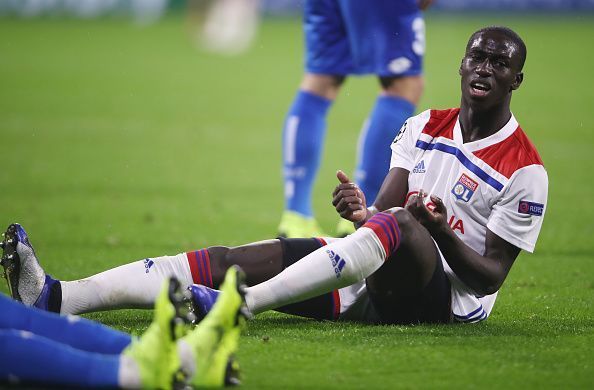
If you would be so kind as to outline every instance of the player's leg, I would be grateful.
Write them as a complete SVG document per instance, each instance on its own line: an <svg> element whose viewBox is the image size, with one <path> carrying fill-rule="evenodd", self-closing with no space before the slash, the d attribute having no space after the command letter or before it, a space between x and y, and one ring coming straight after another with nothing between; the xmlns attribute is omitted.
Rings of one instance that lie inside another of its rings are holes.
<svg viewBox="0 0 594 390"><path fill-rule="evenodd" d="M12 297L27 305L64 314L79 314L85 312L118 308L151 308L163 282L170 276L174 276L180 280L184 286L194 283L200 283L212 287L218 287L230 265L239 264L245 268L249 276L248 282L255 284L274 276L284 268L282 258L282 248L278 240L270 240L235 248L221 247L206 248L173 256L165 256L140 260L111 269L81 280L69 281L59 281L46 274L40 265L36 254L24 229L19 224L12 224L8 228L0 245L3 249L2 263Z"/></svg>
<svg viewBox="0 0 594 390"><path fill-rule="evenodd" d="M337 239L333 238L302 238L290 239L281 238L266 242L270 261L266 261L267 264L277 264L265 273L266 279L252 277L250 285L257 284L271 278L317 249ZM314 319L334 320L338 319L341 312L341 302L339 292L337 290L289 305L276 308L277 311ZM243 268L253 263L260 264L262 259L254 255L259 252L257 243L233 248L219 247L208 248L210 253L214 252L213 248L219 254L226 253L224 262L219 260L218 264L224 264L225 269L233 265L239 265ZM213 304L217 301L219 292L203 285L195 284L190 287L199 313L208 313ZM279 265L278 259L282 260Z"/></svg>
<svg viewBox="0 0 594 390"><path fill-rule="evenodd" d="M0 294L0 329L9 329L26 331L37 335L80 350L105 354L119 354L131 341L131 335L82 318L73 316L60 316L55 313L51 313L26 306Z"/></svg>
<svg viewBox="0 0 594 390"><path fill-rule="evenodd" d="M79 350L53 340L49 339L24 331L8 329L1 329L0 334L0 381L27 384L37 384L61 386L88 387L119 387L118 377L120 361L119 355L103 355ZM137 388L141 384L137 382Z"/></svg>
<svg viewBox="0 0 594 390"><path fill-rule="evenodd" d="M375 311L382 322L403 324L418 323L446 323L451 321L451 311L450 304L451 288L449 280L444 270L440 253L429 232L408 213L403 209L395 214L398 221L403 239L399 249L393 253L385 262L380 269L366 279L367 291Z"/></svg>
<svg viewBox="0 0 594 390"><path fill-rule="evenodd" d="M338 93L343 78L338 76L315 74L307 73L304 78L285 119L282 141L283 149L283 165L285 209L278 228L280 236L291 237L306 237L322 235L313 215L312 204L312 191L321 160L326 130L326 118L328 110Z"/></svg>
<svg viewBox="0 0 594 390"><path fill-rule="evenodd" d="M172 256L155 257L126 264L77 281L60 281L61 291L61 314L74 314L119 308L150 308L153 304L162 282L170 276L176 276L184 286L195 284L218 288L223 279L228 268L232 265L240 265L247 275L247 283L250 285L259 283L273 277L284 269L282 246L278 240L267 240L241 246L233 247L215 246Z"/></svg>
<svg viewBox="0 0 594 390"><path fill-rule="evenodd" d="M284 306L274 309L277 311L298 316L320 320L337 320L340 315L341 305L340 296L338 290L333 291L309 299ZM283 269L285 269L328 243L337 240L333 238L310 238L306 239L280 239L282 249Z"/></svg>
<svg viewBox="0 0 594 390"><path fill-rule="evenodd" d="M26 305L64 314L77 314L90 311L127 307L136 307L151 308L163 282L170 276L177 276L185 286L192 283L192 274L188 256L184 253L174 256L166 256L154 259L146 259L121 266L84 279L69 282L57 280L46 274L40 265L37 256L25 231L19 224L10 224L0 245L3 249L2 263L12 297Z"/></svg>
<svg viewBox="0 0 594 390"><path fill-rule="evenodd" d="M434 243L427 231L415 220L409 212L401 208L395 208L375 215L366 224L351 235L328 245L315 251L268 281L247 289L246 301L253 314L272 309L348 286L372 275L384 264L384 260L402 262L404 266L395 268L403 285L397 291L413 294L429 284L434 274L438 258ZM402 250L402 256L392 256ZM393 284L389 286L394 290Z"/></svg>
<svg viewBox="0 0 594 390"><path fill-rule="evenodd" d="M156 319L145 334L138 340L134 340L129 336L88 321L77 324L72 319L41 311L2 298L3 326L11 326L15 329L1 329L0 334L0 356L3 363L0 367L0 378L6 381L16 381L20 383L82 387L167 388L171 385L176 361L179 361L173 332L177 323L177 311L169 296L169 284L165 285L162 299L158 301L155 312ZM89 340L76 340L76 338L86 338ZM73 333L69 337L65 332ZM5 318L17 316L21 318ZM57 329L60 324L63 329Z"/></svg>
<svg viewBox="0 0 594 390"><path fill-rule="evenodd" d="M4 258L11 256L9 271L9 278L14 291L22 290L22 296L44 309L52 309L63 314L72 314L117 308L152 307L161 285L170 276L174 276L182 281L182 285L189 285L195 283L211 287L218 287L222 281L228 268L233 265L239 265L245 270L248 285L253 285L268 280L305 255L323 245L323 239L314 239L268 240L237 247L216 246L173 256L164 256L137 261L108 270L84 279L73 281L59 281L47 276L39 264L34 251L24 230L19 225L13 224L6 235L14 242L3 241L5 248ZM330 295L283 309L291 313L308 317L330 319L335 318L336 295ZM17 271L21 264L32 272L23 275ZM19 242L19 235L11 233L18 227L23 243ZM47 302L55 302L51 306ZM43 283L36 283L38 279Z"/></svg>
<svg viewBox="0 0 594 390"><path fill-rule="evenodd" d="M286 117L283 130L283 166L285 209L279 228L279 235L287 237L309 237L321 235L313 216L311 201L312 190L319 166L322 154L326 128L326 115L332 103L337 96L345 75L350 73L352 65L346 32L336 0L307 0L304 4L304 22L306 69L298 92Z"/></svg>

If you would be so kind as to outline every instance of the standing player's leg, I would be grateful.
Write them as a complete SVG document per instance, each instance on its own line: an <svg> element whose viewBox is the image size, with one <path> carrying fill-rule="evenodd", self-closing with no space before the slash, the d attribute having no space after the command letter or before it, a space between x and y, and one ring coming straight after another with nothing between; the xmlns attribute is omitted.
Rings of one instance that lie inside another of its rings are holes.
<svg viewBox="0 0 594 390"><path fill-rule="evenodd" d="M321 160L326 130L326 115L338 92L344 78L330 75L306 74L303 79L300 88L286 117L283 129L283 165L285 209L278 228L280 236L289 237L307 237L321 235L321 231L313 217L312 202L312 191Z"/></svg>
<svg viewBox="0 0 594 390"><path fill-rule="evenodd" d="M286 118L283 133L283 165L285 208L279 227L279 235L287 237L309 237L321 235L313 214L311 202L312 190L322 154L326 127L326 115L331 105L338 94L345 75L349 74L352 69L348 40L339 7L336 0L306 0L304 4L304 18L303 27L305 36L306 56L305 74L296 97Z"/></svg>

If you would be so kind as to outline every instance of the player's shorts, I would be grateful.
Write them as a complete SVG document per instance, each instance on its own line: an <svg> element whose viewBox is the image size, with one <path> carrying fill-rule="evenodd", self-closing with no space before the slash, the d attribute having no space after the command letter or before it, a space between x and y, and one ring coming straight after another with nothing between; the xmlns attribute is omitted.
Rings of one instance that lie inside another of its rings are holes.
<svg viewBox="0 0 594 390"><path fill-rule="evenodd" d="M435 323L448 323L452 322L451 298L451 286L450 281L444 269L442 261L443 258L438 249L439 258L436 262L436 266L431 279L422 291L414 295L408 296L389 296L372 290L368 290L369 298L381 323L392 324ZM389 257L386 261L390 261Z"/></svg>
<svg viewBox="0 0 594 390"><path fill-rule="evenodd" d="M364 280L347 287L308 300L283 307L276 310L286 313L321 320L341 320L371 323L398 324L425 323L444 323L451 322L450 294L450 283L442 264L439 260L430 282L420 294L396 299L387 299L382 295L370 293ZM288 239L280 238L283 249L283 260L285 268L336 238Z"/></svg>
<svg viewBox="0 0 594 390"><path fill-rule="evenodd" d="M347 75L375 74L379 76L393 77L419 75L422 71L422 62L425 49L425 26L423 18L415 0L306 0L304 6L304 28L306 51L305 66L307 72L316 74Z"/></svg>

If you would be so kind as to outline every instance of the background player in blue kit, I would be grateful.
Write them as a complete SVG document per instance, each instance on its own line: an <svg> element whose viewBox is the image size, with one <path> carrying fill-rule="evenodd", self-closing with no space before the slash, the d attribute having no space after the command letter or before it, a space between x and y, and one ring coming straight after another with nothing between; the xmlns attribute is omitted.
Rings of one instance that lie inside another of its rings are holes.
<svg viewBox="0 0 594 390"><path fill-rule="evenodd" d="M347 75L376 74L382 87L373 109L362 130L356 168L355 179L372 204L389 167L390 153L389 144L405 120L413 114L423 90L422 61L425 48L425 27L421 11L431 4L433 0L372 0L368 1L344 0L306 0L304 4L304 27L306 49L305 72L298 91L286 117L283 132L283 164L285 208L279 227L279 235L289 237L302 237L319 236L321 232L313 215L311 197L313 185L320 163L325 133L327 112L338 94ZM338 235L350 233L354 230L348 221L340 221Z"/></svg>

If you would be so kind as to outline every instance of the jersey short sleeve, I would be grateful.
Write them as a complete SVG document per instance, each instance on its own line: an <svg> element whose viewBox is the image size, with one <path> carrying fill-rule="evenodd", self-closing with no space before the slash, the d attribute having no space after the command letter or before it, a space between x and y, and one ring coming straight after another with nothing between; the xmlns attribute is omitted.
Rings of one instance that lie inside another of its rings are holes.
<svg viewBox="0 0 594 390"><path fill-rule="evenodd" d="M533 252L543 222L548 192L548 176L543 166L535 164L520 169L513 174L503 191L502 195L494 205L487 224L487 228L506 241L528 252Z"/></svg>
<svg viewBox="0 0 594 390"><path fill-rule="evenodd" d="M430 109L418 115L410 118L403 124L403 125L394 140L391 146L392 154L390 166L390 169L397 167L412 171L415 163L416 143L423 128L428 121L430 116Z"/></svg>

